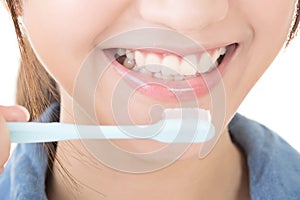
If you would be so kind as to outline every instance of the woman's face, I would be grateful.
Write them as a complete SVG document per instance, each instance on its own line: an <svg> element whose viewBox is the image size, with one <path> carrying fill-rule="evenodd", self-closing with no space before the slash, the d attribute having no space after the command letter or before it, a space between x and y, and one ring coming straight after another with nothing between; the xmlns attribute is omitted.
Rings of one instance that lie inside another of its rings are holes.
<svg viewBox="0 0 300 200"><path fill-rule="evenodd" d="M212 0L175 1L153 0L78 0L74 1L58 0L28 0L23 3L24 12L23 19L32 45L41 62L59 84L62 92L62 104L63 112L73 115L72 107L67 103L68 95L73 97L77 74L82 67L82 62L93 48L108 38L129 30L153 27L163 30L172 30L183 36L189 37L211 54L215 54L214 62L221 54L222 47L227 48L226 56L221 63L222 67L214 69L213 73L220 70L225 96L219 100L225 102L226 109L224 127L225 127L249 91L270 64L285 42L292 20L295 0L254 0L250 1ZM133 35L129 41L120 40L118 44L105 45L105 49L116 48L131 50L136 59L134 63L154 64L158 62L175 70L175 75L167 75L162 72L162 67L142 75L146 71L131 73L136 80L143 80L142 76L147 76L151 78L152 85L144 86L127 97L121 107L128 109L132 122L138 124L144 124L152 122L148 112L153 106L170 107L177 107L191 100L191 94L179 91L180 101L169 91L157 85L163 84L167 87L171 87L175 84L178 90L189 89L194 92L193 98L202 108L212 109L211 101L203 86L203 80L188 75L200 74L205 72L205 66L200 66L199 71L191 70L188 65L183 65L182 57L169 52L160 49L168 49L170 43L196 59L202 59L203 52L192 51L176 40L172 41L172 37L165 37L166 41L157 36L157 41L150 41L157 45L151 49L144 49L141 41L134 41L137 36ZM122 78L120 72L125 70L119 65L110 64L101 77L95 77L94 69L89 71L90 81L86 79L86 86L82 87L85 91L92 87L93 80L98 79L98 84L94 94L96 115L101 124L115 124L114 114L118 114L118 108L112 108L115 93L120 87L124 91L132 91L133 85L119 82ZM227 57L229 44L238 44L232 55ZM144 36L145 40L152 40L150 32ZM194 85L190 88L181 82L189 83L194 81ZM136 50L141 47L142 57ZM133 60L129 60L130 69ZM168 81L161 81L167 77ZM209 75L206 81L210 82ZM98 59L104 59L100 55ZM100 67L96 65L92 67Z"/></svg>

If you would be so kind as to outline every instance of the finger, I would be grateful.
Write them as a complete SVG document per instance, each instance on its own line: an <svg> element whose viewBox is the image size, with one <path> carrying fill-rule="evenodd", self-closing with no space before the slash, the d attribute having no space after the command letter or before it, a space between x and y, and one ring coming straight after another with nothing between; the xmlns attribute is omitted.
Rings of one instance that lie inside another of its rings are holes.
<svg viewBox="0 0 300 200"><path fill-rule="evenodd" d="M5 119L0 114L0 167L4 166L9 157L10 151L10 137L7 125Z"/></svg>
<svg viewBox="0 0 300 200"><path fill-rule="evenodd" d="M17 105L13 106L0 106L0 113L4 118L7 121L28 121L30 117L30 115L27 109L24 107Z"/></svg>

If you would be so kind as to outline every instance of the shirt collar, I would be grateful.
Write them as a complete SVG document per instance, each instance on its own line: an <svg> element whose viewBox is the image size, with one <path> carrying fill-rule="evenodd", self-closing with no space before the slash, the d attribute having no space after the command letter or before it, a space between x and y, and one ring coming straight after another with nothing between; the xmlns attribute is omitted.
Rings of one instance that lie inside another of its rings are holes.
<svg viewBox="0 0 300 200"><path fill-rule="evenodd" d="M244 151L247 159L249 174L249 179L250 191L252 199L273 199L271 200L280 199L300 199L300 154L288 144L278 135L269 129L255 121L248 119L240 114L236 114L229 124L228 128L233 142Z"/></svg>

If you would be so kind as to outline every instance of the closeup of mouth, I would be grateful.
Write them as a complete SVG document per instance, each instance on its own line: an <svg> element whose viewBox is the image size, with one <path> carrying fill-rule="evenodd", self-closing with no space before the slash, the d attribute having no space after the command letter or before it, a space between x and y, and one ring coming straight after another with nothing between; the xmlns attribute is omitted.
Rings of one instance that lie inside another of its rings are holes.
<svg viewBox="0 0 300 200"><path fill-rule="evenodd" d="M134 88L143 94L150 97L161 100L171 100L173 99L190 100L194 98L199 98L207 93L221 80L227 66L236 51L238 45L236 42L228 45L208 50L205 50L181 54L171 51L162 49L144 48L133 49L127 48L112 48L103 50L105 55L107 56L115 70Z"/></svg>

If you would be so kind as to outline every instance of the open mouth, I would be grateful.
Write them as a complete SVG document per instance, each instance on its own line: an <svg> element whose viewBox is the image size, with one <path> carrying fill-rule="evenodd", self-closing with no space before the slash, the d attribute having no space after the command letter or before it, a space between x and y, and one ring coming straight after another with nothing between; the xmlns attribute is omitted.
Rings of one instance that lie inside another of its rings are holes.
<svg viewBox="0 0 300 200"><path fill-rule="evenodd" d="M197 95L197 97L205 94L215 85L219 82L226 66L238 46L237 42L226 46L209 50L183 55L179 55L174 52L158 49L145 48L141 49L133 49L117 48L105 49L104 52L110 60L113 60L112 63L117 72L121 73L130 84L134 87L139 87L139 91L151 97L162 99L168 98L169 99L179 95L186 97L186 98Z"/></svg>

